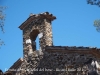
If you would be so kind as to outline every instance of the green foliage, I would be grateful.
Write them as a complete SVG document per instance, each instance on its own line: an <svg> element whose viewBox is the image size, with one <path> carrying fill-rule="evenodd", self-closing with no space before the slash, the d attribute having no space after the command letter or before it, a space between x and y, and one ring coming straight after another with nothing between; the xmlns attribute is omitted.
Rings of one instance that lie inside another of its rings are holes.
<svg viewBox="0 0 100 75"><path fill-rule="evenodd" d="M5 14L3 12L5 8L6 10L6 7L2 6L0 6L0 27L2 32L4 32L4 24L5 18Z"/></svg>
<svg viewBox="0 0 100 75"><path fill-rule="evenodd" d="M5 33L4 32L4 27L5 15L3 11L7 8L4 6L0 6L0 24L1 32ZM1 47L4 43L0 38L0 45Z"/></svg>
<svg viewBox="0 0 100 75"><path fill-rule="evenodd" d="M100 0L87 0L87 4L96 5L100 7Z"/></svg>
<svg viewBox="0 0 100 75"><path fill-rule="evenodd" d="M87 4L96 5L100 7L100 0L87 0ZM94 26L95 26L97 31L100 32L100 18L99 20L95 20L94 22Z"/></svg>
<svg viewBox="0 0 100 75"><path fill-rule="evenodd" d="M4 45L4 43L0 38L0 46Z"/></svg>
<svg viewBox="0 0 100 75"><path fill-rule="evenodd" d="M100 32L100 20L95 20L94 22L94 26L95 26L97 31Z"/></svg>

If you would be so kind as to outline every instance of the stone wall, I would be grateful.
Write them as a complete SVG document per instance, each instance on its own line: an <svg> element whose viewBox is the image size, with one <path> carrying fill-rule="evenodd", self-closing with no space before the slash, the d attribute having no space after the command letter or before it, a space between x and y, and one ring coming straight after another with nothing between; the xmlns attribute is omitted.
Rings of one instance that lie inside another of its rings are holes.
<svg viewBox="0 0 100 75"><path fill-rule="evenodd" d="M32 15L19 27L22 31L23 29L23 55L24 55L23 59L23 63L19 67L20 71L19 72L15 72L16 74L16 75L20 74L21 75L87 75L87 73L97 72L97 68L90 65L92 61L98 61L96 62L100 63L100 55L95 53L93 53L92 48L83 47L77 48L79 47L58 47L54 46L53 48L52 34L51 21L57 18L47 12L45 13L36 15ZM35 41L37 37L41 32L41 37L39 39L40 50L36 50L36 48ZM50 47L49 50L50 48L49 52L46 47L46 46ZM71 53L67 51L72 51ZM80 51L84 51L83 53ZM54 51L55 49L56 51L56 52ZM97 49L96 52L98 52ZM99 56L99 58L96 57ZM100 54L100 49L99 52ZM61 52L64 51L66 52ZM92 53L90 52L92 51ZM93 49L94 51L94 48ZM90 51L87 51L88 50ZM87 53L89 54L86 54Z"/></svg>
<svg viewBox="0 0 100 75"><path fill-rule="evenodd" d="M88 65L90 66L90 64L92 64L87 62L92 58L92 59L98 61L96 62L100 63L100 59L95 57L91 54L87 54L71 53L62 53L58 52L54 53L56 52L52 53L54 52L49 53L51 52L47 53L49 52L44 52L44 54L40 51L34 51L34 53L25 58L25 62L21 65L21 69L23 70L21 73L21 75L87 75L87 74L89 70ZM25 70L26 68L26 72Z"/></svg>

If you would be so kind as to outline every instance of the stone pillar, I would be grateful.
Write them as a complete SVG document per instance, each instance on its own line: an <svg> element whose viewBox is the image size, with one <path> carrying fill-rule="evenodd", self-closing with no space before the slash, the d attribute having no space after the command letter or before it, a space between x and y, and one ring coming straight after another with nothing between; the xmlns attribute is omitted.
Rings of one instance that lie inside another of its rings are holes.
<svg viewBox="0 0 100 75"><path fill-rule="evenodd" d="M49 20L45 19L44 20L43 25L41 29L40 28L40 33L44 33L43 34L42 38L39 39L41 49L42 49L43 52L45 47L46 46L52 46L53 44L52 38L53 39L52 35L52 31L51 22Z"/></svg>

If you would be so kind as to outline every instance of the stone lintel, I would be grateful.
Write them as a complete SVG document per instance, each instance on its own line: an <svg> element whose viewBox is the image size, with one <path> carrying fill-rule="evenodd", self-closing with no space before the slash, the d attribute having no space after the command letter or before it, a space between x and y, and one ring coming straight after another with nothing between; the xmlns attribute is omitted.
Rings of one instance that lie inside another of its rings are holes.
<svg viewBox="0 0 100 75"><path fill-rule="evenodd" d="M35 20L38 19L47 19L51 21L52 21L57 18L54 16L52 15L54 14L50 14L49 12L43 12L45 13L35 14L31 14L28 19L19 26L19 27L22 31L24 28L25 27L30 23Z"/></svg>

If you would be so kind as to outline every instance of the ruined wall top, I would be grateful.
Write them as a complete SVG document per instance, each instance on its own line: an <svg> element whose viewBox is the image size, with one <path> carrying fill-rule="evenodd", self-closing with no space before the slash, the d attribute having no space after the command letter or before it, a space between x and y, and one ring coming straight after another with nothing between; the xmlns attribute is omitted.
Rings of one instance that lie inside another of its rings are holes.
<svg viewBox="0 0 100 75"><path fill-rule="evenodd" d="M45 49L46 52L53 53L63 53L68 54L73 53L86 54L91 54L96 57L99 58L100 58L100 48L92 47L88 47L78 46L80 47L73 46L69 47L71 46L46 46Z"/></svg>
<svg viewBox="0 0 100 75"><path fill-rule="evenodd" d="M57 18L54 16L52 16L54 15L48 12L44 12L44 13L37 14L33 14L31 13L28 19L19 26L19 27L22 31L28 24L29 23L34 20L39 19L49 19L47 20L52 21Z"/></svg>

